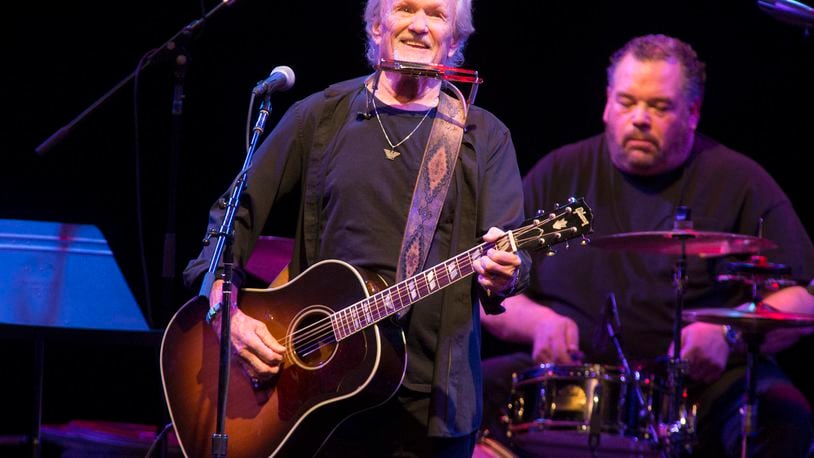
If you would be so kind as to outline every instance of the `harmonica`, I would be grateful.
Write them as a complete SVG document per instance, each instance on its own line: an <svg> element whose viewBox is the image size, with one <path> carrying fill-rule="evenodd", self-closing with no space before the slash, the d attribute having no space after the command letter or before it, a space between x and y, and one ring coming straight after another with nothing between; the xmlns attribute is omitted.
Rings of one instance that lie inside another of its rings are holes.
<svg viewBox="0 0 814 458"><path fill-rule="evenodd" d="M428 64L404 61L391 60L381 59L378 66L379 69L387 71L393 71L412 76L429 77L442 80L474 84L480 84L484 81L478 75L477 71L435 64Z"/></svg>

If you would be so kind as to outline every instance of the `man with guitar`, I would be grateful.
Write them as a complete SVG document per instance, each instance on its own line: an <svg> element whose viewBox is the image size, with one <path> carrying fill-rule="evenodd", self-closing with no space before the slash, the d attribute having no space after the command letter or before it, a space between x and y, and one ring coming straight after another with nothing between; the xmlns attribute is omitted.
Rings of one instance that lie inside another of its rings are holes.
<svg viewBox="0 0 814 458"><path fill-rule="evenodd" d="M470 0L368 0L365 11L368 59L376 70L375 74L335 84L294 104L259 148L248 176L248 186L237 215L233 247L238 276L274 204L292 190L302 195L291 274L294 278L277 303L255 307L251 293L235 292L231 312L231 344L243 373L232 377L227 424L230 455L306 456L318 453L341 456L471 456L481 416L479 308L496 313L502 300L522 287L529 273L508 230L520 226L523 216L521 181L511 138L507 127L487 111L465 103L440 75L462 62L464 45L473 30ZM184 450L205 453L208 439L197 421L213 411L183 412L186 402L168 401ZM331 301L317 291L364 285L382 290L381 279L402 284L398 291ZM209 246L185 270L185 282L193 286L205 271L212 254ZM176 397L211 398L211 392L193 372ZM291 311L292 320L275 330L291 301L301 300L303 309ZM454 262L444 260L471 248L479 239L486 247ZM209 300L215 309L221 298L221 281L215 283ZM216 227L225 212L217 202L209 215ZM204 340L217 332L220 314L215 314ZM424 299L406 308L398 305L426 295ZM188 404L192 411L202 404L196 399ZM346 305L362 300L342 310L331 304ZM176 326L181 335L191 326ZM474 278L451 284L471 273Z"/></svg>
<svg viewBox="0 0 814 458"><path fill-rule="evenodd" d="M562 147L544 156L523 179L527 212L569 193L584 195L601 216L594 228L593 247L561 257L532 256L532 281L524 293L505 300L505 314L484 317L484 327L503 340L494 344L523 343L523 351L485 359L486 428L493 437L505 440L506 424L501 421L512 390L512 373L522 375L536 364L547 363L565 367L592 364L622 366L622 356L609 339L608 324L612 324L631 369L641 369L651 385L673 373L686 389L668 400L689 409L689 403L698 402L697 418L688 410L685 424L670 424L679 417L677 408L671 418L642 419L665 431L627 430L624 435L646 445L645 434L654 434L678 456L691 449L694 456L737 456L741 450L741 412L745 391L744 351L728 326L704 321L686 322L676 318L676 311L711 308L734 315L733 307L751 305L752 289L736 282L720 282L717 276L732 257L719 256L729 253L746 254L728 244L755 235L778 244L764 253L771 262L728 263L743 272L758 272L776 264L786 266L804 286L814 277L814 247L785 193L758 163L696 132L704 91L705 67L691 47L677 39L658 34L633 38L612 56L607 72L607 98L603 115L605 133ZM805 398L774 362L773 354L792 345L812 328L787 327L766 332L757 370L756 424L752 424L748 445L749 456L808 456L812 435L811 410ZM814 300L803 286L791 286L766 297L766 303L785 313L814 313ZM672 372L655 370L654 361L671 361L677 351L683 363ZM730 325L758 323L758 316L753 313ZM786 315L784 326L796 326L803 318ZM615 249L602 248L601 239L616 242ZM680 334L680 349L673 348L675 334Z"/></svg>

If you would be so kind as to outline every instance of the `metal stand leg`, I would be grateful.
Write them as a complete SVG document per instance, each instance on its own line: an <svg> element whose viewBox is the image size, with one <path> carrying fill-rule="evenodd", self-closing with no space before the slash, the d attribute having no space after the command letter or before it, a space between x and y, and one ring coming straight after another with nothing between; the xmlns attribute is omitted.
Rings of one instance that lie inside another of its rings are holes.
<svg viewBox="0 0 814 458"><path fill-rule="evenodd" d="M34 339L34 369L35 373L34 382L34 412L32 426L32 431L30 441L31 449L33 458L40 458L41 454L41 434L43 385L44 357L44 345L43 337L37 333Z"/></svg>
<svg viewBox="0 0 814 458"><path fill-rule="evenodd" d="M757 412L757 360L761 343L763 339L763 334L744 334L747 346L746 387L741 413L742 417L741 458L746 458L748 454L749 437L754 434L756 430Z"/></svg>

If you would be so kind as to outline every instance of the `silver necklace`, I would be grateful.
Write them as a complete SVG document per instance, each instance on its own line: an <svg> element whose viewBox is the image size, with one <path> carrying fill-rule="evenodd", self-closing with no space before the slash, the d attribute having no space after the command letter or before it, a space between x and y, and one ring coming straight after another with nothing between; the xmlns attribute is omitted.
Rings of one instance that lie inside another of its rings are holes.
<svg viewBox="0 0 814 458"><path fill-rule="evenodd" d="M391 141L384 127L377 109L375 99L375 94L372 98L373 109L379 125L390 148L384 148L384 152L387 159L393 160L400 155L400 152L396 151L396 148L405 142L417 131L429 114L432 109L432 106L426 111L422 118L412 131L405 137L402 140L395 144Z"/></svg>

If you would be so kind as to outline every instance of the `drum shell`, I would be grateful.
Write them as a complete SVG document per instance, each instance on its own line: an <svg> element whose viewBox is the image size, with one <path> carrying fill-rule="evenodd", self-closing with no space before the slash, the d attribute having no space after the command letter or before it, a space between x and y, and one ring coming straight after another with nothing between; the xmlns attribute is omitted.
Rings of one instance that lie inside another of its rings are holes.
<svg viewBox="0 0 814 458"><path fill-rule="evenodd" d="M652 423L657 427L660 437L664 437L679 430L685 441L694 441L696 430L696 423L697 405L687 398L686 389L679 393L674 393L671 387L670 375L672 362L663 359L639 369L641 374L639 386L644 397L644 404ZM675 370L676 374L686 381L688 370L688 362L682 359L677 365Z"/></svg>
<svg viewBox="0 0 814 458"><path fill-rule="evenodd" d="M629 378L621 367L594 364L570 365L543 364L523 372L514 374L512 394L509 409L509 429L512 434L532 430L570 430L588 432L591 427L591 419L600 428L599 432L611 434L639 434L639 431L632 431L628 423L638 424L638 419L632 422L627 400L630 383L637 383Z"/></svg>

